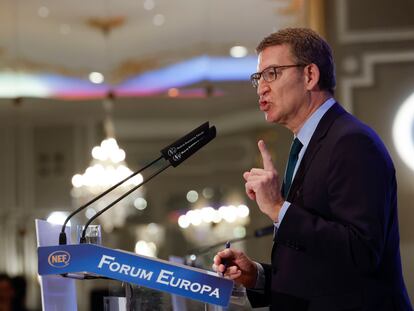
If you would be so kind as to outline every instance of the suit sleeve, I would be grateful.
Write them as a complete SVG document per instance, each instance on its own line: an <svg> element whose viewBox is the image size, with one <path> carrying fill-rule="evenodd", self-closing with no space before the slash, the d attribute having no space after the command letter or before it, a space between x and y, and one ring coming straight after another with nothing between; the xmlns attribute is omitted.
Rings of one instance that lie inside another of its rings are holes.
<svg viewBox="0 0 414 311"><path fill-rule="evenodd" d="M329 160L328 175L326 176L328 205L330 216L321 216L317 206L302 206L298 203L293 202L285 215L284 220L279 229L277 239L279 243L294 241L300 248L314 257L335 260L354 267L362 273L370 273L378 267L385 243L390 213L395 212L391 208L395 199L395 172L387 152L378 138L372 136L368 133L355 133L344 136L335 143ZM319 161L317 156L314 161Z"/></svg>
<svg viewBox="0 0 414 311"><path fill-rule="evenodd" d="M262 263L261 264L264 270L265 278L265 289L247 289L247 295L250 302L253 308L265 307L270 305L270 299L271 277L271 265Z"/></svg>

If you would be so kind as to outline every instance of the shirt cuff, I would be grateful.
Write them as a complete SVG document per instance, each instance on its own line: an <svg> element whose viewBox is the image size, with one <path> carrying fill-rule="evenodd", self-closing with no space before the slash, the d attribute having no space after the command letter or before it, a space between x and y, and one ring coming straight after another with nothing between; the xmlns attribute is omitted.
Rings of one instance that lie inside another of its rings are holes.
<svg viewBox="0 0 414 311"><path fill-rule="evenodd" d="M290 202L285 201L282 206L279 212L278 219L278 221L274 223L275 227L278 229L280 225L283 220L284 216L291 204Z"/></svg>
<svg viewBox="0 0 414 311"><path fill-rule="evenodd" d="M256 283L254 289L264 289L265 287L265 274L263 266L259 263L255 262L255 263L257 267L257 276Z"/></svg>

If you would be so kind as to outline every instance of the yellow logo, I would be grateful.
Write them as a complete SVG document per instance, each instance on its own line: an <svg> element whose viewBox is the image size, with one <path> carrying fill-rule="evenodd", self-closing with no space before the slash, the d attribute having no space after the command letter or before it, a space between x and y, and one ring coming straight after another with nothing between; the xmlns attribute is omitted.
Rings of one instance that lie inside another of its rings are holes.
<svg viewBox="0 0 414 311"><path fill-rule="evenodd" d="M62 268L68 266L69 264L70 259L70 255L68 252L64 251L55 251L48 256L48 262L50 266L58 268Z"/></svg>

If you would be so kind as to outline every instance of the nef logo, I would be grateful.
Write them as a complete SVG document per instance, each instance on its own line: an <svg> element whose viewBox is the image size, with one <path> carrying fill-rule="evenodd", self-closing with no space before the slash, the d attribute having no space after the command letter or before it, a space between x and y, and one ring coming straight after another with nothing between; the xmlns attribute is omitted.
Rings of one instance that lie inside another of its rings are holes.
<svg viewBox="0 0 414 311"><path fill-rule="evenodd" d="M69 265L70 258L70 254L68 252L64 251L55 251L49 255L48 260L49 265L50 265L57 268L61 268L65 267Z"/></svg>

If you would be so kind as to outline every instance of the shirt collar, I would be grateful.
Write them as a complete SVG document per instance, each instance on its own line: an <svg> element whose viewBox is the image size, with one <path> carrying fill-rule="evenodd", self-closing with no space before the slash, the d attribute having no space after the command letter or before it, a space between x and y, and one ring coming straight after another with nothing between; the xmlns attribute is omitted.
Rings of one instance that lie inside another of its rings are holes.
<svg viewBox="0 0 414 311"><path fill-rule="evenodd" d="M315 131L317 126L324 115L335 103L336 102L334 98L330 98L324 102L306 121L296 136L300 141L303 145L306 148L310 141Z"/></svg>

